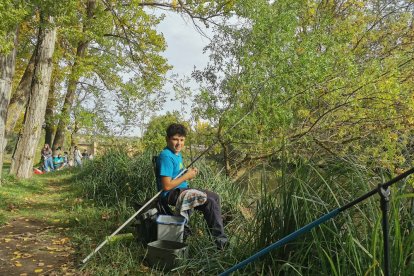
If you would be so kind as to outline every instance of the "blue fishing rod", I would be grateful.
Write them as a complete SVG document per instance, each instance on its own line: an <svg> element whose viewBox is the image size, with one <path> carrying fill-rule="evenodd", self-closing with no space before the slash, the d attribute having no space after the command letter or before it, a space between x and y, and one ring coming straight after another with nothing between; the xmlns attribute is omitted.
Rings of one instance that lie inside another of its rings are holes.
<svg viewBox="0 0 414 276"><path fill-rule="evenodd" d="M310 230L336 216L342 212L365 200L378 192L381 197L381 207L383 210L383 221L384 243L384 273L386 276L390 275L390 265L388 249L388 224L385 217L387 206L386 202L389 200L389 192L388 188L393 184L405 178L414 172L414 168L411 169L383 184L379 184L378 187L351 202L324 215L303 227L288 235L274 243L268 246L236 265L218 275L221 276L226 276L244 267L248 264L273 250L282 246L295 239L301 235L310 231Z"/></svg>

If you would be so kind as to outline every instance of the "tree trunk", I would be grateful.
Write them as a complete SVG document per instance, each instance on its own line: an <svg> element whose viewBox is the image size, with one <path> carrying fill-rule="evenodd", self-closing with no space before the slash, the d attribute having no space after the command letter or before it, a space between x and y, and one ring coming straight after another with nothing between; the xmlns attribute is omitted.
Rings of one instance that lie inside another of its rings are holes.
<svg viewBox="0 0 414 276"><path fill-rule="evenodd" d="M64 143L66 130L68 125L70 121L70 113L71 113L75 96L77 84L80 77L78 73L79 60L85 56L86 51L90 41L81 41L78 45L75 58L69 78L67 90L65 97L64 103L61 112L59 122L57 127L55 136L53 144L53 148L62 147ZM88 0L87 7L87 20L92 19L96 5L96 0ZM87 24L83 24L83 32L86 32L87 28Z"/></svg>
<svg viewBox="0 0 414 276"><path fill-rule="evenodd" d="M66 129L70 121L70 115L72 108L74 100L78 78L77 74L75 73L77 65L76 60L72 67L72 71L69 77L68 86L63 106L60 114L60 118L58 123L52 148L62 147L64 143L65 137ZM78 53L77 56L78 58Z"/></svg>
<svg viewBox="0 0 414 276"><path fill-rule="evenodd" d="M17 47L13 47L12 51L7 54L0 54L0 177L1 177L3 165L4 144L5 130L6 121L7 113L7 109L9 104L11 91L12 87L12 80L14 75L15 67L16 48ZM14 40L14 46L16 46L17 42L17 28L16 30Z"/></svg>
<svg viewBox="0 0 414 276"><path fill-rule="evenodd" d="M44 119L53 65L52 58L55 46L56 34L56 29L53 25L53 17L44 18L41 14L36 53L35 67L31 87L29 100L26 109L23 127L20 134L12 160L11 173L16 175L19 178L28 178L32 175L35 152L40 139L41 131Z"/></svg>
<svg viewBox="0 0 414 276"><path fill-rule="evenodd" d="M6 139L10 137L13 132L16 125L21 115L24 110L28 98L30 93L30 89L33 76L34 67L35 61L35 54L34 52L30 60L20 81L16 90L11 97L9 105L7 114L6 129Z"/></svg>
<svg viewBox="0 0 414 276"><path fill-rule="evenodd" d="M54 111L56 107L56 92L55 94L56 85L60 80L57 78L53 78L50 88L47 103L45 115L45 144L47 144L52 145L53 141L53 136L56 129L54 113ZM56 148L52 148L53 151Z"/></svg>

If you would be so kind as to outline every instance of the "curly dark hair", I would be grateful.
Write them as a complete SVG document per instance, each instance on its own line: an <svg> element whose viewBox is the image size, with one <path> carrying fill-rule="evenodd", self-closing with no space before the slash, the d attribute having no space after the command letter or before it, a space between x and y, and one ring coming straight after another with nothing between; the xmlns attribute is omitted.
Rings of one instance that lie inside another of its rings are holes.
<svg viewBox="0 0 414 276"><path fill-rule="evenodd" d="M175 123L171 124L170 124L166 130L166 134L168 138L172 137L173 136L179 134L177 135L183 136L187 136L187 130L185 126L181 124Z"/></svg>

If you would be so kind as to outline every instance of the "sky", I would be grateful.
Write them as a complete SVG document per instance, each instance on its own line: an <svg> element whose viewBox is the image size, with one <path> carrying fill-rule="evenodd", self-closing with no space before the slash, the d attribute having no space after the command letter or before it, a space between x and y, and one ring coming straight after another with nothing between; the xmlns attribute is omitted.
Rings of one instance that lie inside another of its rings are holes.
<svg viewBox="0 0 414 276"><path fill-rule="evenodd" d="M174 67L168 74L169 77L172 74L178 74L180 78L185 76L190 77L194 67L201 69L207 65L208 59L207 54L203 54L203 48L209 43L209 39L204 36L197 31L192 21L188 18L183 17L176 13L163 11L166 16L156 29L164 35L167 45L167 49L162 55L168 59L168 63ZM173 89L171 84L168 84L163 88L169 93L168 100L162 110L159 114L164 114L168 111L181 110L181 104L177 101L171 101L175 96ZM212 31L199 24L203 31L207 36L212 37ZM190 84L192 88L196 89L197 85L193 80ZM189 114L191 103L187 106L186 110Z"/></svg>
<svg viewBox="0 0 414 276"><path fill-rule="evenodd" d="M205 28L204 24L198 23L204 34L204 36L197 30L193 23L189 18L173 12L156 9L153 12L158 15L165 14L165 17L156 28L158 32L163 34L167 45L166 51L160 54L167 59L167 63L174 67L167 73L167 78L171 79L171 75L178 75L179 80L186 77L190 78L194 68L201 69L207 65L208 61L208 54L203 54L203 48L209 44L209 37L212 38L213 34L212 30ZM162 115L174 111L180 111L182 107L179 101L175 100L175 93L173 89L172 83L167 82L163 89L167 94L167 100L163 107L155 114ZM131 136L142 136L143 126L139 125L130 129L126 135ZM188 104L184 107L185 113L183 119L190 120L192 100L189 98ZM192 78L189 85L196 93L198 85ZM150 120L147 117L146 121Z"/></svg>

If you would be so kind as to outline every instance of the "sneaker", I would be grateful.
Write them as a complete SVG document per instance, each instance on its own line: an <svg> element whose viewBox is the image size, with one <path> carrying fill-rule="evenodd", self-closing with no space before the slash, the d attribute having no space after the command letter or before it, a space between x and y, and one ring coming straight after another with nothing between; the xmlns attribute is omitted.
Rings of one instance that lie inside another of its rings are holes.
<svg viewBox="0 0 414 276"><path fill-rule="evenodd" d="M183 241L185 242L189 236L191 236L193 234L192 231L188 225L186 225L184 226Z"/></svg>
<svg viewBox="0 0 414 276"><path fill-rule="evenodd" d="M220 237L215 239L215 243L217 247L218 250L224 250L229 246L229 242L227 238L228 237Z"/></svg>

